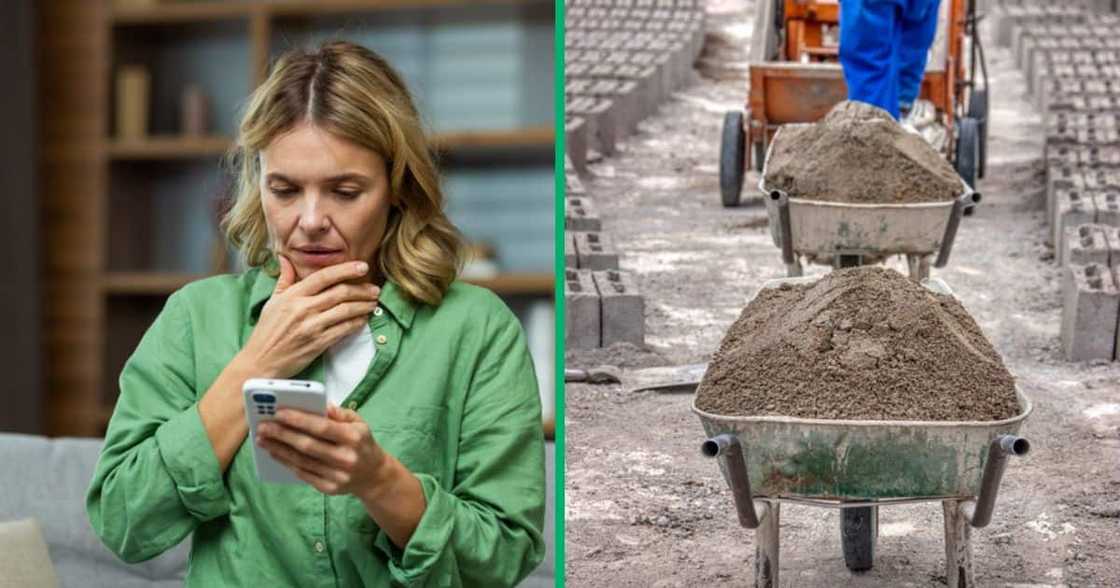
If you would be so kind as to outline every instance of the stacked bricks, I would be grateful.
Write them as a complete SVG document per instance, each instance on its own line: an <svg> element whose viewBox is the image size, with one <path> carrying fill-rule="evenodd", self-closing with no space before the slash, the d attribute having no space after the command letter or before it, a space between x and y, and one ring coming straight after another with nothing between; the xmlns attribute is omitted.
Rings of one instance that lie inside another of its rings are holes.
<svg viewBox="0 0 1120 588"><path fill-rule="evenodd" d="M619 269L619 255L610 233L604 232L593 202L573 169L566 169L565 268L565 318L565 344L572 348L586 348L605 347L620 342L644 345L644 300L639 292L633 275Z"/></svg>
<svg viewBox="0 0 1120 588"><path fill-rule="evenodd" d="M638 123L655 112L671 93L688 81L694 60L698 57L704 40L703 22L704 14L701 0L565 0L565 117L566 151L578 173L586 173L587 155L591 149L604 156L616 154L619 143L636 130Z"/></svg>
<svg viewBox="0 0 1120 588"><path fill-rule="evenodd" d="M1048 235L1062 274L1061 348L1068 360L1117 360L1120 305L1120 199L1120 35L1120 15L1113 14L1113 1L1044 2L1040 0L1002 0L996 10L997 43L1011 47L1018 67L1023 71L1033 103L1041 110L1045 122L1046 208Z"/></svg>
<svg viewBox="0 0 1120 588"><path fill-rule="evenodd" d="M654 114L663 102L688 81L704 40L702 0L565 0L565 84L566 198L565 205L566 345L575 348L603 347L622 342L644 345L644 300L637 288L635 276L619 269L619 252L598 215L593 198L579 178L586 173L590 152L605 156L617 154L620 143L636 130L640 121Z"/></svg>

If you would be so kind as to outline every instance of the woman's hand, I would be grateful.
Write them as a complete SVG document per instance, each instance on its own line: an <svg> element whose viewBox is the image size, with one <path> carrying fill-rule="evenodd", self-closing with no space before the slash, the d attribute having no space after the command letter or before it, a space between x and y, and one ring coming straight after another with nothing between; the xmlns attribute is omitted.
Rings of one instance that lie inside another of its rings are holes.
<svg viewBox="0 0 1120 588"><path fill-rule="evenodd" d="M278 410L274 421L259 424L257 443L268 451L273 457L287 466L303 480L325 494L333 495L346 494L363 495L366 490L377 487L386 473L385 468L388 456L374 439L368 425L356 412L340 408L331 404L326 417L291 409Z"/></svg>
<svg viewBox="0 0 1120 588"><path fill-rule="evenodd" d="M281 270L273 295L264 306L251 336L239 355L246 364L254 367L254 377L288 378L300 372L330 346L365 326L369 315L376 307L380 290L376 285L345 283L368 275L369 267L365 262L347 262L324 268L294 284L295 272L291 262L281 255L277 255Z"/></svg>
<svg viewBox="0 0 1120 588"><path fill-rule="evenodd" d="M356 412L330 405L326 417L294 410L279 409L274 421L259 424L256 441L275 459L286 465L302 480L328 495L352 494L361 501L369 515L399 548L404 549L426 510L426 499L419 480L398 460L383 450L373 437L370 428Z"/></svg>

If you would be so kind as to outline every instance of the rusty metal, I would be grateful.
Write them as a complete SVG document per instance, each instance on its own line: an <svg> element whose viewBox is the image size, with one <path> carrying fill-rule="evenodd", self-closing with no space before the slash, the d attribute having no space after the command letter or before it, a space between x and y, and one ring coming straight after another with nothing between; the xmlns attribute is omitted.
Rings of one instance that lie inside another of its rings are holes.
<svg viewBox="0 0 1120 588"><path fill-rule="evenodd" d="M761 518L758 514L755 507L746 466L747 458L737 437L731 434L721 434L704 441L701 447L701 453L705 456L714 458L721 457L727 470L740 524L745 528L754 529L759 528Z"/></svg>
<svg viewBox="0 0 1120 588"><path fill-rule="evenodd" d="M981 489L971 515L966 515L971 526L977 528L984 528L990 523L1001 480L1010 456L1023 456L1030 452L1030 443L1024 438L1013 435L1003 435L991 441L981 484Z"/></svg>

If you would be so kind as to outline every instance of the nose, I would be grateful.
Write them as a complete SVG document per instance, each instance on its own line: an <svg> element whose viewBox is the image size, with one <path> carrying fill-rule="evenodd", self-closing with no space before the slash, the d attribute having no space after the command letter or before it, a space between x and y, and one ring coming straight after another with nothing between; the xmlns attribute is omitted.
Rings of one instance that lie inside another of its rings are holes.
<svg viewBox="0 0 1120 588"><path fill-rule="evenodd" d="M304 200L300 213L299 226L305 232L310 234L321 233L327 231L330 225L330 217L322 199L317 194L311 193Z"/></svg>

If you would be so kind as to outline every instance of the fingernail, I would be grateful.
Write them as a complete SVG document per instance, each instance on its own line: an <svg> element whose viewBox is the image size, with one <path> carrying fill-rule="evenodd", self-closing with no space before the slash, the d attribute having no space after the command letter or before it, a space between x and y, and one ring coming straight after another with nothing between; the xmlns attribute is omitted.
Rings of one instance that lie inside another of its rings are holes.
<svg viewBox="0 0 1120 588"><path fill-rule="evenodd" d="M355 266L356 270L363 274L367 273L369 268L367 262L358 262Z"/></svg>

